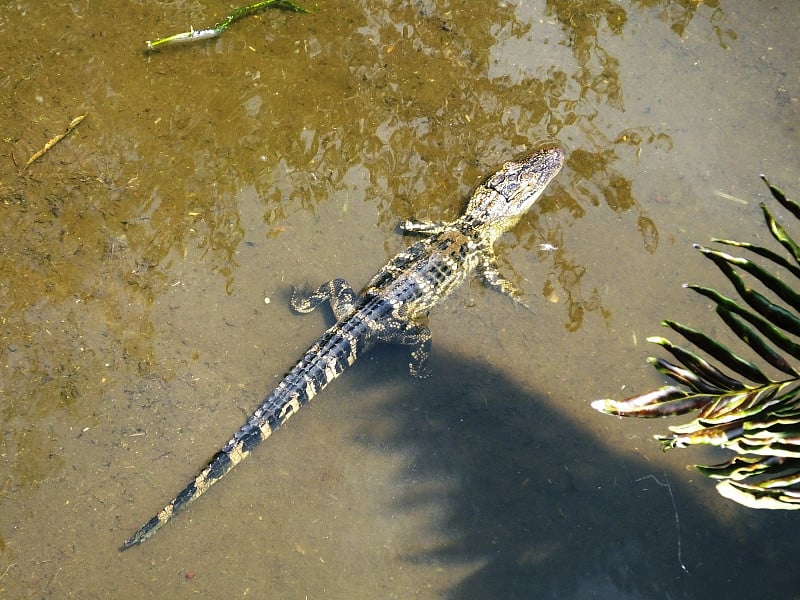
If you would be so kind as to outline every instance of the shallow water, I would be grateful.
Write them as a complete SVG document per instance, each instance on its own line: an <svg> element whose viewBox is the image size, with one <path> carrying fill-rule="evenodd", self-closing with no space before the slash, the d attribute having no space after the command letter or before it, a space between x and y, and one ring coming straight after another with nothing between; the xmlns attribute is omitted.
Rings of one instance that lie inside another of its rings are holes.
<svg viewBox="0 0 800 600"><path fill-rule="evenodd" d="M221 21L230 4L210 2L14 2L0 16L2 152L0 156L0 420L0 589L8 598L623 598L796 597L800 577L791 562L799 528L796 514L746 510L723 499L687 464L719 458L699 451L661 453L652 435L677 422L606 418L588 407L592 399L649 390L661 382L644 360L651 350L643 340L668 316L725 337L706 302L679 287L685 280L725 286L725 281L690 245L716 236L765 242L758 201L767 197L759 172L796 197L800 186L796 3L711 0L496 2L359 0L341 5L319 3L306 15L272 11L242 20L217 40L144 54L144 41ZM432 312L434 376L421 382L408 376L406 349L380 348L357 364L221 483L143 546L120 554L118 545L190 480L331 320L327 312L298 317L287 307L290 290L342 275L358 287L408 242L396 229L403 218L454 219L473 185L505 160L548 139L567 150L567 165L531 213L497 247L502 264L535 309L531 316L475 281ZM86 120L28 167L27 159L82 113Z"/></svg>

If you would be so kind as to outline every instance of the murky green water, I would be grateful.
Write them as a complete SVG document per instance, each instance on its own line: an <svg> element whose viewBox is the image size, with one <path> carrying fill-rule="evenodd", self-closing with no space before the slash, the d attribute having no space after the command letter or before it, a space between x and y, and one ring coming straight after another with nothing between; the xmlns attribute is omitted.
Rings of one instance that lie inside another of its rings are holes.
<svg viewBox="0 0 800 600"><path fill-rule="evenodd" d="M712 484L684 466L705 456L660 450L650 437L668 424L607 418L589 409L590 399L648 389L660 381L647 366L645 340L668 315L720 333L706 303L679 287L686 280L725 285L689 244L716 236L764 240L757 200L765 197L761 171L796 197L800 188L798 15L794 1L686 0L503 2L358 0L339 4L316 3L308 16L271 11L239 22L218 40L144 55L144 41L221 21L232 5L224 2L12 2L0 14L0 333L0 593L10 598L637 598L797 597L797 515L747 511L716 496ZM407 218L455 218L471 187L507 158L550 138L564 145L569 161L547 194L497 250L505 266L537 311L533 317L475 282L432 313L434 377L420 382L408 376L405 349L378 349L345 375L216 488L143 546L120 554L119 544L188 481L326 326L325 313L298 317L287 308L290 289L342 276L358 287L406 243L395 224ZM86 120L30 166L26 160L82 113Z"/></svg>

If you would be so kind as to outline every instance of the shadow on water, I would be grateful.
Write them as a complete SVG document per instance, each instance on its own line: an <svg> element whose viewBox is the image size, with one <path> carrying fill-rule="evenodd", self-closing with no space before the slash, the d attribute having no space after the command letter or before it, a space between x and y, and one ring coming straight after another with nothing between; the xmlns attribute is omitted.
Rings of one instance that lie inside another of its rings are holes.
<svg viewBox="0 0 800 600"><path fill-rule="evenodd" d="M521 387L501 372L487 371L487 365L441 354L434 358L434 376L423 384L423 393L398 393L370 415L379 420L391 416L394 431L382 430L377 438L365 428L358 438L365 445L379 445L395 452L410 451L413 458L402 476L406 491L392 511L440 510L438 524L433 531L419 531L419 548L405 556L405 560L434 566L473 564L476 569L445 596L455 600L553 598L637 599L758 597L768 588L772 597L793 597L800 579L783 558L793 555L794 541L781 535L794 518L789 514L739 510L731 523L693 499L693 490L671 481L658 465L620 455L567 418L540 393ZM403 364L402 350L386 349L372 366L354 371L352 382L356 389L370 389L379 365Z"/></svg>

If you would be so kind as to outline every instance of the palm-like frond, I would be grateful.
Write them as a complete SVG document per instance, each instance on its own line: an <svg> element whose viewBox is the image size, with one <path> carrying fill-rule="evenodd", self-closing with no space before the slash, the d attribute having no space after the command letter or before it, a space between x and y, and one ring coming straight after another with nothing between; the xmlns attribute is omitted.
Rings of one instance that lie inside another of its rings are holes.
<svg viewBox="0 0 800 600"><path fill-rule="evenodd" d="M796 292L800 278L800 247L776 220L765 203L760 203L770 234L783 246L788 256L748 243L719 239L711 241L744 250L766 261L767 268L749 258L739 257L715 249L694 245L701 253L715 263L735 288L740 299L732 299L713 289L697 285L686 286L714 302L717 313L733 333L781 377L769 376L760 365L744 358L702 332L670 320L662 322L718 363L714 364L692 350L674 344L662 337L647 338L666 350L675 359L649 358L656 369L677 383L620 401L608 399L594 401L591 406L602 412L619 416L660 417L699 411L694 420L684 425L670 427L670 434L656 437L665 449L698 445L712 445L733 451L736 456L723 464L697 467L703 474L718 480L717 489L721 495L750 507L774 509L800 509L800 344L794 340L800 336L800 293ZM800 205L790 200L762 176L773 196L796 219L800 220ZM769 294L770 298L749 286L740 271L757 280ZM779 268L784 278L774 275Z"/></svg>

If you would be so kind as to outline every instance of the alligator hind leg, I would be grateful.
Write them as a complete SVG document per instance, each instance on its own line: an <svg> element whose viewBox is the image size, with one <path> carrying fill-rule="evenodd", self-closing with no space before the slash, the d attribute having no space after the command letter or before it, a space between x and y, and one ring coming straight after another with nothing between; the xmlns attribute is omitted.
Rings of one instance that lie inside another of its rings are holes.
<svg viewBox="0 0 800 600"><path fill-rule="evenodd" d="M399 320L390 320L383 323L380 330L371 332L373 339L382 342L403 345L411 347L409 369L413 377L424 378L430 377L430 369L427 364L431 346L431 333L429 328L422 324L412 324Z"/></svg>
<svg viewBox="0 0 800 600"><path fill-rule="evenodd" d="M349 284L346 280L338 278L322 284L312 295L304 296L294 289L290 302L293 309L298 312L304 314L312 311L324 302L329 302L336 319L340 320L352 314L359 299L359 295Z"/></svg>

